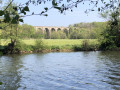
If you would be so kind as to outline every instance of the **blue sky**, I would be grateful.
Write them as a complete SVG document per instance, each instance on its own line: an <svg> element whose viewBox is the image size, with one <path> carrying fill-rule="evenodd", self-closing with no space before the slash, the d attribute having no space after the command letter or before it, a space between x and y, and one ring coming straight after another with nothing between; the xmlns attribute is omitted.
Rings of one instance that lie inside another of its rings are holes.
<svg viewBox="0 0 120 90"><path fill-rule="evenodd" d="M73 12L69 11L66 11L65 14L62 14L57 11L59 10L52 9L47 13L48 15L47 17L43 16L29 16L24 18L24 23L35 26L69 26L67 25L83 22L101 22L105 20L101 18L97 11L91 12L87 14L83 12L87 9L91 7L87 4L83 5L84 4L79 4L77 8L73 8ZM43 11L43 7L45 6L49 6L48 7L52 4L50 3L45 4L47 5L42 5L44 4L37 6L30 5L30 11L33 12L33 11L37 13L39 13L42 9ZM15 0L13 1L23 3L27 1L28 0Z"/></svg>

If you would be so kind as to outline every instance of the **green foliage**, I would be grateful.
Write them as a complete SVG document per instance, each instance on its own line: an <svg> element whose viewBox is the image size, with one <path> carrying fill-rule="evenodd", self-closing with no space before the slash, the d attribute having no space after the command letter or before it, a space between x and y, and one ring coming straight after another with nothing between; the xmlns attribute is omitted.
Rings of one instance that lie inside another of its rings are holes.
<svg viewBox="0 0 120 90"><path fill-rule="evenodd" d="M73 48L74 51L81 51L82 50L82 46L80 45L74 45Z"/></svg>
<svg viewBox="0 0 120 90"><path fill-rule="evenodd" d="M61 49L60 46L58 46L52 45L51 48L51 50L58 50L59 51Z"/></svg>
<svg viewBox="0 0 120 90"><path fill-rule="evenodd" d="M42 30L35 31L35 29L33 34L31 34L31 38L38 39L44 38L44 34L43 34Z"/></svg>
<svg viewBox="0 0 120 90"><path fill-rule="evenodd" d="M40 38L44 36L43 34L42 36L37 34L32 26L25 25L19 26L19 22L23 22L23 18L21 17L29 16L31 16L26 13L30 11L29 8L29 4L31 3L37 5L42 3L42 2L46 3L47 2L46 0L44 1L39 0L33 1L30 0L30 1L22 5L16 5L13 1L15 0L9 0L7 4L0 10L0 16L4 17L3 18L0 22L2 24L6 24L3 26L0 26L2 35L2 38L10 39L11 42L8 45L6 51L8 48L8 52L10 49L11 51L16 50L20 51L21 50L26 50L28 51L34 48L32 46L28 46L18 41L19 38ZM49 36L46 35L47 38L60 39L70 38L73 39L95 39L99 37L101 33L102 30L104 30L104 26L103 24L99 26L98 24L94 22L95 23L88 23L86 24L82 23L73 25L72 29L70 26L70 31L69 33L66 29L62 32L56 32L52 33L52 36L49 35ZM106 33L104 34L103 35L105 39L101 45L105 46L107 48L111 48L116 47L114 46L120 47L120 31L119 33L120 27L119 29L120 24L118 20L119 16L119 11L115 11L115 12L111 14L111 16L112 18L110 23L108 24L110 25ZM53 8L57 9L58 10L62 13L67 10L70 9L75 6L76 8L78 4L81 3L86 2L83 0L84 1L80 1L78 0L73 2L73 0L68 0L66 4L64 3L66 2L53 0L50 2L52 3L52 7L49 8L45 6L44 9L44 11L41 11L41 13L35 15L42 15L47 16L46 12L50 9ZM119 9L120 4L119 0L111 0L107 2L103 0L100 0L104 5L104 7L100 7L99 6L98 11L102 11L104 8ZM41 50L44 49L43 44L41 41L37 41L35 45L35 49ZM86 50L89 46L89 45L87 41L84 41L82 47ZM89 2L89 4L94 4L96 7L99 2L98 1L98 0L94 1L88 0ZM117 8L116 6L116 2L118 6ZM91 11L94 11L94 9L91 9ZM30 15L34 15L34 11L33 13ZM7 26L9 27L6 28L6 26ZM4 27L5 25L5 28L2 27ZM2 30L5 29L4 31ZM36 37L35 35L36 33ZM23 47L24 45L24 49Z"/></svg>
<svg viewBox="0 0 120 90"><path fill-rule="evenodd" d="M60 39L60 36L58 32L54 31L55 32L51 32L51 39Z"/></svg>
<svg viewBox="0 0 120 90"><path fill-rule="evenodd" d="M106 22L94 22L90 23L81 23L75 24L72 26L71 24L69 27L70 32L69 30L70 33L70 39L98 39L99 38L102 31L104 31L104 30L106 26Z"/></svg>
<svg viewBox="0 0 120 90"><path fill-rule="evenodd" d="M52 32L51 33L51 39L66 39L67 37L65 32L61 31L56 31L58 32L54 31Z"/></svg>
<svg viewBox="0 0 120 90"><path fill-rule="evenodd" d="M72 9L73 7L77 7L78 4L82 3L84 6L84 3L88 2L86 3L91 6L96 7L99 12L102 11L103 11L109 8L109 9L113 9L117 8L116 5L120 6L120 4L119 0L111 0L107 1L103 0L86 0L88 1L84 0L71 0L63 1L49 0L51 1L47 0L31 0L25 1L27 2L21 5L22 4L20 4L13 6L14 2L13 1L15 0L9 0L7 4L6 8L5 8L2 10L0 10L0 17L1 15L4 19L3 21L7 23L11 23L14 24L12 23L16 24L20 22L24 22L23 21L21 17L22 14L22 17L34 15L42 15L47 16L46 12L51 9L53 8L56 9L62 13L65 11L71 9L69 10L73 11ZM39 5L45 3L43 4L48 3L51 2L51 7L48 8L47 6L43 7L45 9L42 11L40 12L42 13L36 14L34 12L30 15L29 15L26 13L30 11L29 9L29 5L31 4L35 5ZM95 11L96 8L88 8L85 12L91 11ZM12 10L13 8L13 11L9 12L8 12L9 10L8 9L10 6ZM100 7L98 7L97 8L98 4L102 4L102 6ZM0 5L2 2L2 0L0 0ZM12 15L14 17L9 17Z"/></svg>
<svg viewBox="0 0 120 90"><path fill-rule="evenodd" d="M33 50L33 46L31 45L27 45L23 42L21 41L17 41L14 49L16 53L17 52L18 54L18 52L23 51L32 51Z"/></svg>
<svg viewBox="0 0 120 90"><path fill-rule="evenodd" d="M109 13L108 14L109 19L110 19L107 26L106 30L102 33L102 37L103 37L101 40L101 44L100 48L104 50L110 50L120 47L120 30L119 32L120 28L120 16L119 18L120 14L120 13L118 9L117 9L113 11L112 11Z"/></svg>
<svg viewBox="0 0 120 90"><path fill-rule="evenodd" d="M4 83L0 82L0 86L1 85Z"/></svg>
<svg viewBox="0 0 120 90"><path fill-rule="evenodd" d="M89 41L88 40L84 40L82 44L82 46L83 50L88 51L89 47L90 49Z"/></svg>
<svg viewBox="0 0 120 90"><path fill-rule="evenodd" d="M47 47L41 39L37 40L36 39L34 49L38 51L42 51L43 50L47 48L45 47Z"/></svg>
<svg viewBox="0 0 120 90"><path fill-rule="evenodd" d="M20 38L25 38L23 39L28 38L33 38L35 35L35 30L33 26L25 24L22 24L19 30L20 34L19 32L20 35Z"/></svg>
<svg viewBox="0 0 120 90"><path fill-rule="evenodd" d="M90 41L88 40L83 40L82 44L80 45L73 45L74 52L75 51L95 51L99 49L99 45L94 43L90 43Z"/></svg>

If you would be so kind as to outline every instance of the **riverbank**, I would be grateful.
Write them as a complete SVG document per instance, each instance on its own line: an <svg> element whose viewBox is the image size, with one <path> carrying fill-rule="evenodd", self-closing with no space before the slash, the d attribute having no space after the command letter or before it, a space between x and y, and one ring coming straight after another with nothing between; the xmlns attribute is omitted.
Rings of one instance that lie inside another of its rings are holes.
<svg viewBox="0 0 120 90"><path fill-rule="evenodd" d="M14 53L29 53L44 52L64 52L79 51L95 51L99 50L99 44L97 40L95 39L79 39L75 40L71 39L38 39L40 40L36 39L38 40L34 39L31 39L27 40L21 40L17 42L14 48L14 51L13 49L11 53L11 50L10 45L8 48L7 45L2 42L1 42L3 45L2 44L0 49L2 53L3 51L3 54L9 53L7 54ZM9 40L6 41L9 42Z"/></svg>

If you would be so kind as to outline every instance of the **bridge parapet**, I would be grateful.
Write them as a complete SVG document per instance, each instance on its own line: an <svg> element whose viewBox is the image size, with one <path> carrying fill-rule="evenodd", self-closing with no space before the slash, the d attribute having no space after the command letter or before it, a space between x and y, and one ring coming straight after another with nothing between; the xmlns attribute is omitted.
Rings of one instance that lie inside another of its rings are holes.
<svg viewBox="0 0 120 90"><path fill-rule="evenodd" d="M63 31L64 29L69 30L69 28L68 27L64 27L60 26L62 27L50 26L35 26L33 27L37 30L35 31L42 29L40 30L45 31L45 29L48 29L50 31L53 29L55 29L55 31L59 31L57 30L59 29Z"/></svg>

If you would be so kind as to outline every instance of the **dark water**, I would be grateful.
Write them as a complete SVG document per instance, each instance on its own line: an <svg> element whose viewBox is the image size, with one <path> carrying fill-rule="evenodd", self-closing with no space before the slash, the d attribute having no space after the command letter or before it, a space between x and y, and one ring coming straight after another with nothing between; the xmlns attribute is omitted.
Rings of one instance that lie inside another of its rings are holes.
<svg viewBox="0 0 120 90"><path fill-rule="evenodd" d="M59 53L55 53L37 54L17 55L12 55L4 56L0 57L0 79L3 83L4 84L0 86L0 90L120 90L120 52L68 52L66 53L63 52Z"/></svg>

